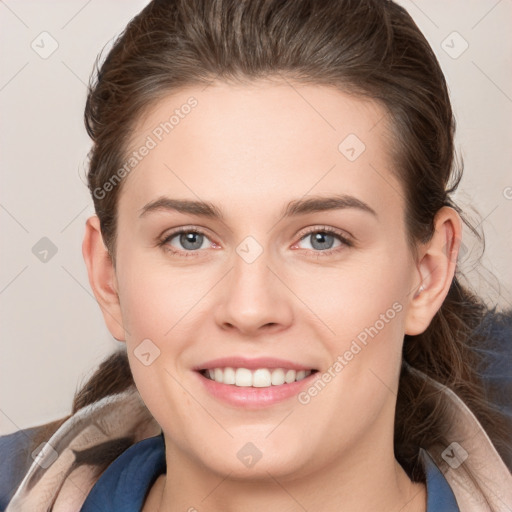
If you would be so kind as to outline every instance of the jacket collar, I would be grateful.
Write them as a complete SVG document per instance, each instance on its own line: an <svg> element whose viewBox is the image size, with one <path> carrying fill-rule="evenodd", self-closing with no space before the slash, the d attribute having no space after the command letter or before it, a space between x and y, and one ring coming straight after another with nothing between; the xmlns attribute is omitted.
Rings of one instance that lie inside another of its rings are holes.
<svg viewBox="0 0 512 512"><path fill-rule="evenodd" d="M512 510L512 475L495 448L487 434L475 416L465 404L452 390L412 367L408 367L408 370L424 380L441 394L440 406L443 412L444 438L450 441L448 445L432 444L427 447L428 454L446 478L454 493L461 512L490 512L506 510ZM420 456L425 463L426 450L420 450Z"/></svg>
<svg viewBox="0 0 512 512"><path fill-rule="evenodd" d="M161 433L161 428L149 412L136 389L132 387L124 392L108 396L81 409L62 424L44 445L27 472L6 509L6 512L49 510L56 512L78 512L97 479L106 467L129 446L141 440Z"/></svg>

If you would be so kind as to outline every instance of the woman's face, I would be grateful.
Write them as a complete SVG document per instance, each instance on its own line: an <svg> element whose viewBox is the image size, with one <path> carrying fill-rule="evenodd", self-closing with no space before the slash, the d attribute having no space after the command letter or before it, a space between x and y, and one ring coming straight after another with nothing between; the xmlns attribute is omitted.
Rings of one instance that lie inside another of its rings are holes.
<svg viewBox="0 0 512 512"><path fill-rule="evenodd" d="M392 453L393 421L403 336L407 329L407 309L420 278L406 241L403 189L394 176L388 151L391 143L384 110L374 102L360 100L327 87L262 81L238 86L219 83L206 87L190 87L161 101L141 120L131 143L131 167L119 197L116 280L130 364L139 393L164 432L169 457L217 472L241 477L306 475L339 461L361 466ZM241 385L213 382L198 370L228 367L234 370L212 372L221 378ZM294 384L281 381L294 378L293 369L318 370Z"/></svg>

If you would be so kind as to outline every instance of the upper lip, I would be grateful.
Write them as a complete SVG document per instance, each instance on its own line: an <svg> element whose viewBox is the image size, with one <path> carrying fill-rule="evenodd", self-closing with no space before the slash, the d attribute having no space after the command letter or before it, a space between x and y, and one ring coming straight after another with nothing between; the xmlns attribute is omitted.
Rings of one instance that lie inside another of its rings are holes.
<svg viewBox="0 0 512 512"><path fill-rule="evenodd" d="M300 364L292 361L270 357L262 357L247 359L249 358L232 356L207 361L196 366L193 369L198 371L208 369L231 367L234 368L245 368L250 369L267 368L271 369L280 368L299 370L314 370L312 366Z"/></svg>

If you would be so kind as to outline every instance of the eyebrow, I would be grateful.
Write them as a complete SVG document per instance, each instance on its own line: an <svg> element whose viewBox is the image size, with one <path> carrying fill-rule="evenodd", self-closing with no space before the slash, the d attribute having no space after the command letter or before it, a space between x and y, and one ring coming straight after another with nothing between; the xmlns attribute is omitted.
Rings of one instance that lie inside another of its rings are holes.
<svg viewBox="0 0 512 512"><path fill-rule="evenodd" d="M285 218L311 213L343 209L356 209L368 213L378 218L377 212L366 203L356 197L344 194L325 197L323 196L311 196L305 199L299 199L289 202L284 209L281 216ZM162 196L144 205L140 210L139 219L152 212L157 211L174 211L224 221L224 216L221 210L211 202L203 201L199 200L177 199Z"/></svg>

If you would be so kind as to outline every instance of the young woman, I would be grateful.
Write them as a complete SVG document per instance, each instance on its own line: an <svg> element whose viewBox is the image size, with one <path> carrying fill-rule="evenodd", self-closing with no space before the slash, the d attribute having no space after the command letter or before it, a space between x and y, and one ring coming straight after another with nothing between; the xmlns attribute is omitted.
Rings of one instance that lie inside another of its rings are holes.
<svg viewBox="0 0 512 512"><path fill-rule="evenodd" d="M456 265L464 215L451 199L462 174L454 165L454 122L445 80L430 46L405 10L390 1L154 0L129 24L100 67L87 99L85 121L93 143L88 180L97 215L87 220L83 249L90 282L112 336L126 343L126 350L110 357L77 395L71 416L28 432L9 455L15 462L7 510L102 511L374 511L512 511L509 426L505 401L489 403L494 388L483 381L482 348L491 346L501 317L488 313L480 300L460 285Z"/></svg>

